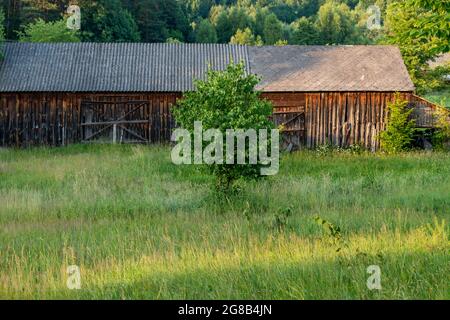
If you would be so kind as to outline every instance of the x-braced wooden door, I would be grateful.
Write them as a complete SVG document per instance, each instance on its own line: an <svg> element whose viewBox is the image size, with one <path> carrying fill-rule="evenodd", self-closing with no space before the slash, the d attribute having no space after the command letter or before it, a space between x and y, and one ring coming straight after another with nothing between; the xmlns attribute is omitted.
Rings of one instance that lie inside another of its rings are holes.
<svg viewBox="0 0 450 320"><path fill-rule="evenodd" d="M281 137L280 146L282 150L293 151L302 149L305 145L306 140L305 119L305 107L286 107L284 108L274 108L273 116L273 120L277 128L281 129Z"/></svg>
<svg viewBox="0 0 450 320"><path fill-rule="evenodd" d="M126 143L150 143L150 122L151 120L150 109L148 101L136 101L126 100L126 98L114 97L114 101L90 101L84 100L81 104L81 117L82 141L86 143L99 142Z"/></svg>

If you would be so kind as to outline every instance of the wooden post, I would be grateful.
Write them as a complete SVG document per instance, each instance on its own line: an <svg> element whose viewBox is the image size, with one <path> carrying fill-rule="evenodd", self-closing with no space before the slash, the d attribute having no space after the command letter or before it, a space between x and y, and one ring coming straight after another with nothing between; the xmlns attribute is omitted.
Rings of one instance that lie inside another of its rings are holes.
<svg viewBox="0 0 450 320"><path fill-rule="evenodd" d="M112 141L113 139L113 144L116 144L117 142L117 124L114 124L113 127L113 135L112 139L113 137Z"/></svg>

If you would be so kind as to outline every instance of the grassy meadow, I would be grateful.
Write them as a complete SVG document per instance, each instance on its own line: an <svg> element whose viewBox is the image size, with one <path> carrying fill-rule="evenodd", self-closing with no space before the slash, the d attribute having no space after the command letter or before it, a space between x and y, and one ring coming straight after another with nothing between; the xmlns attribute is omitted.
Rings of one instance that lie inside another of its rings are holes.
<svg viewBox="0 0 450 320"><path fill-rule="evenodd" d="M446 107L450 110L450 85L449 87L444 89L426 94L425 97L427 99L431 102L433 102L442 106Z"/></svg>
<svg viewBox="0 0 450 320"><path fill-rule="evenodd" d="M60 149L0 150L0 299L450 299L450 153L414 153L398 155L303 152L284 156L279 175L259 181L241 182L241 193L227 199L217 196L212 189L213 180L202 167L172 165L169 147L79 145ZM68 265L78 265L81 271L82 290L69 290L66 285ZM382 289L370 291L366 284L369 265L380 265ZM327 221L335 233L315 222L317 216Z"/></svg>

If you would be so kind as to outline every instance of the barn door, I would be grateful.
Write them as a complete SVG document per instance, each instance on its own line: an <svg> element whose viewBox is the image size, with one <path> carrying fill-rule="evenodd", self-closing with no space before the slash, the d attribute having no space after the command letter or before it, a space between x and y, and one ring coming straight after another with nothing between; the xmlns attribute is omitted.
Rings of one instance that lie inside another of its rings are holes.
<svg viewBox="0 0 450 320"><path fill-rule="evenodd" d="M305 119L305 107L297 107L293 108L287 107L289 108L275 108L273 114L273 120L276 126L281 129L281 145L280 147L284 150L290 151L299 150L303 148L305 144L306 140Z"/></svg>
<svg viewBox="0 0 450 320"><path fill-rule="evenodd" d="M114 97L119 101L82 101L81 106L81 116L82 138L82 142L101 142L124 143L150 143L150 124L151 120L149 110L149 103L146 101L125 101L126 97L122 99Z"/></svg>

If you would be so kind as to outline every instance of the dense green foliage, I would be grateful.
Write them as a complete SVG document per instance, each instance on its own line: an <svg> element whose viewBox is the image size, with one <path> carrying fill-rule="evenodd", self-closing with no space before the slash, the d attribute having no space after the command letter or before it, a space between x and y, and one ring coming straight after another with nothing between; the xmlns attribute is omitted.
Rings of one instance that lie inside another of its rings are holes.
<svg viewBox="0 0 450 320"><path fill-rule="evenodd" d="M387 10L386 25L386 42L393 44L399 45L406 64L414 81L421 91L434 88L440 85L439 81L434 80L435 78L427 76L428 66L427 62L439 54L450 51L450 1L416 0L405 0L403 1L395 1L390 4Z"/></svg>
<svg viewBox="0 0 450 320"><path fill-rule="evenodd" d="M320 156L313 152L295 153L283 159L279 175L258 181L245 181L241 193L228 202L218 202L211 192L212 177L193 166L176 166L169 160L170 149L157 147L84 145L55 149L17 150L0 150L0 299L324 299L450 299L448 275L450 184L450 157L442 153L415 153L396 155L369 154L355 155L336 153ZM366 285L369 265L380 265L382 291L369 291ZM81 267L81 290L67 290L67 270L69 264ZM318 226L316 215L327 222Z"/></svg>
<svg viewBox="0 0 450 320"><path fill-rule="evenodd" d="M23 42L80 42L80 39L76 31L71 30L67 28L67 24L64 19L53 22L46 22L39 17L35 22L25 26L23 32L19 32L19 40Z"/></svg>
<svg viewBox="0 0 450 320"><path fill-rule="evenodd" d="M230 43L232 44L249 45L262 45L262 40L260 36L259 36L255 38L255 37L250 28L247 27L245 30L238 29L235 35L231 37Z"/></svg>
<svg viewBox="0 0 450 320"><path fill-rule="evenodd" d="M0 60L2 59L3 55L1 46L5 38L4 27L4 14L2 9L0 7Z"/></svg>
<svg viewBox="0 0 450 320"><path fill-rule="evenodd" d="M413 109L408 108L408 101L402 100L398 94L397 94L394 102L388 104L388 115L386 121L386 129L380 135L382 149L387 152L393 153L405 151L409 149L414 138L415 128L415 121L410 119L410 114L412 113Z"/></svg>
<svg viewBox="0 0 450 320"><path fill-rule="evenodd" d="M369 31L359 27L367 17L366 8L376 1L306 0L170 0L77 0L70 3L80 5L82 17L82 41L127 41L164 42L168 39L177 39L184 42L204 41L205 29L207 34L206 40L214 40L221 43L228 43L237 32L249 29L255 38L260 37L265 44L274 44L282 40L292 44L313 44L368 43ZM8 22L6 26L8 39L18 38L17 32L22 31L23 27L42 17L46 22L59 20L66 14L65 9L70 4L68 0L0 0L0 4L6 10ZM204 19L210 22L207 28ZM305 19L311 23L304 25ZM216 33L217 38L210 35ZM381 1L383 7L385 1ZM305 34L305 38L299 36Z"/></svg>
<svg viewBox="0 0 450 320"><path fill-rule="evenodd" d="M105 42L138 42L140 39L140 35L138 27L132 15L126 10L123 7L120 0L96 0L98 1L83 0L80 5L82 17L81 18L81 32L84 41Z"/></svg>
<svg viewBox="0 0 450 320"><path fill-rule="evenodd" d="M436 121L436 131L433 137L433 144L436 149L444 150L449 149L450 145L450 111L442 108L438 108L435 113Z"/></svg>
<svg viewBox="0 0 450 320"><path fill-rule="evenodd" d="M272 106L269 101L260 99L260 93L254 89L260 80L254 75L246 75L244 65L231 63L225 71L217 71L209 70L206 81L196 81L196 91L186 93L183 98L172 111L178 125L194 134L194 121L202 121L203 130L218 129L223 135L222 146L226 144L226 130L231 129L252 129L257 130L264 129L271 130L274 126L269 118L272 113ZM227 190L231 187L233 182L239 178L258 177L262 163L252 165L210 164L212 172L217 176L217 186L221 189ZM246 144L246 163L248 163L249 146ZM222 158L226 158L225 154L221 154Z"/></svg>
<svg viewBox="0 0 450 320"><path fill-rule="evenodd" d="M0 7L0 43L4 41L5 37L4 23L5 19L4 13L2 9Z"/></svg>
<svg viewBox="0 0 450 320"><path fill-rule="evenodd" d="M197 43L216 43L217 41L217 35L216 31L214 27L207 19L203 19L196 27L195 38Z"/></svg>
<svg viewBox="0 0 450 320"><path fill-rule="evenodd" d="M442 90L437 90L429 93L425 95L425 98L432 102L433 102L449 109L450 109L450 86L446 85Z"/></svg>

